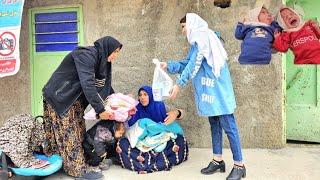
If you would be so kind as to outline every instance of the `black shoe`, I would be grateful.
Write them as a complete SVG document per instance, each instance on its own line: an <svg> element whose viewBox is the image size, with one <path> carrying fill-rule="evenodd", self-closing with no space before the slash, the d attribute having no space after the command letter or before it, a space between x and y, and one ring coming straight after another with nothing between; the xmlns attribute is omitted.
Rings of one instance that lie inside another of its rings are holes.
<svg viewBox="0 0 320 180"><path fill-rule="evenodd" d="M202 169L201 168L201 173L206 175L213 174L216 170L220 169L220 172L225 172L225 165L224 161L221 161L220 163L213 160L214 161L211 161L207 167Z"/></svg>
<svg viewBox="0 0 320 180"><path fill-rule="evenodd" d="M240 180L241 178L245 178L246 176L246 169L244 165L242 166L244 167L237 166L235 165L230 173L226 179L227 180Z"/></svg>

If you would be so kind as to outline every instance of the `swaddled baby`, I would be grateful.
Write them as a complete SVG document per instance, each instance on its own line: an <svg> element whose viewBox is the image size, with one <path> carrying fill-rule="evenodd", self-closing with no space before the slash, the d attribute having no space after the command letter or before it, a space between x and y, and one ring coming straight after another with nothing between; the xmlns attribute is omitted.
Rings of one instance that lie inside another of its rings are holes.
<svg viewBox="0 0 320 180"><path fill-rule="evenodd" d="M127 120L129 116L135 114L136 110L136 106L139 102L138 101L134 99L133 95L125 95L121 93L114 93L107 97L105 104L105 110L111 112L115 115L109 119L115 120L119 122L123 122ZM85 114L84 119L88 120L89 119L99 119L94 109L92 108L89 112Z"/></svg>

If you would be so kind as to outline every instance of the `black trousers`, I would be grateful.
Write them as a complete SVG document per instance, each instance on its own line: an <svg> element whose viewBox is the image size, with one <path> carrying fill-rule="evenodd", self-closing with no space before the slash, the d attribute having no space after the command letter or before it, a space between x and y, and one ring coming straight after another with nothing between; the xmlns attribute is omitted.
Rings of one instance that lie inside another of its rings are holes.
<svg viewBox="0 0 320 180"><path fill-rule="evenodd" d="M100 162L102 162L103 158L102 158L94 151L94 147L90 144L85 141L83 143L83 148L84 150L87 163L92 166L99 166ZM108 158L115 157L116 155L116 145L114 145L106 147L107 156L105 157Z"/></svg>

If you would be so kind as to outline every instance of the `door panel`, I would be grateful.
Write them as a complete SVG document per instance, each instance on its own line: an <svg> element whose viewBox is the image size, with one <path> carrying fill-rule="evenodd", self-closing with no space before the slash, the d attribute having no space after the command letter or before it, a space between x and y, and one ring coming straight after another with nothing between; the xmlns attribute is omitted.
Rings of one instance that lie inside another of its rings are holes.
<svg viewBox="0 0 320 180"><path fill-rule="evenodd" d="M286 121L287 139L292 140L306 141L315 142L320 142L320 65L294 65L293 63L294 55L290 50L286 55ZM320 7L320 1L316 0L310 0L306 1L302 0L287 1L287 5L291 6L295 3L303 8L305 12L306 17L304 18L307 20L312 19L314 20L320 17L320 12L318 7Z"/></svg>
<svg viewBox="0 0 320 180"><path fill-rule="evenodd" d="M42 94L42 89L49 79L64 57L66 55L63 54L59 55L37 55L32 58L35 62L33 68L34 68L33 75L33 100L32 98L33 104L33 115L42 115L43 113L43 107L42 103L43 99Z"/></svg>
<svg viewBox="0 0 320 180"><path fill-rule="evenodd" d="M67 7L47 8L33 9L29 10L30 18L30 35L31 39L30 46L30 54L32 83L32 115L43 115L42 89L55 70L67 54L78 46L83 44L82 25L82 10L81 6L76 6L74 7Z"/></svg>

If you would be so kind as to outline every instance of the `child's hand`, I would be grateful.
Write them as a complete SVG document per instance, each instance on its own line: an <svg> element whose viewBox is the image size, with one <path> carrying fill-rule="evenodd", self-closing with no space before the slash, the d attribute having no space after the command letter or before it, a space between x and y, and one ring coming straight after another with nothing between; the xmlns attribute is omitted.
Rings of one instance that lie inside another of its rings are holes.
<svg viewBox="0 0 320 180"><path fill-rule="evenodd" d="M275 38L280 35L280 31L279 33L278 29L275 29L274 34L274 38Z"/></svg>
<svg viewBox="0 0 320 180"><path fill-rule="evenodd" d="M311 20L311 26L315 29L319 29L319 25L317 21Z"/></svg>

